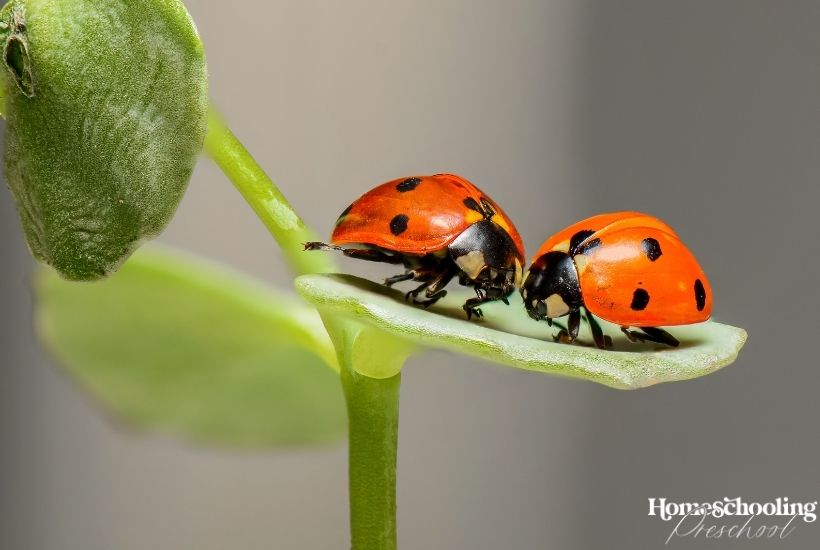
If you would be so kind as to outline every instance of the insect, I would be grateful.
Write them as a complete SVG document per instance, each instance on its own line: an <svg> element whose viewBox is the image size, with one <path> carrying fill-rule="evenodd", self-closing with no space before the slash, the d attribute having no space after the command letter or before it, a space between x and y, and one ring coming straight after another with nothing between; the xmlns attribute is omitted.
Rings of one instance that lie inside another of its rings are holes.
<svg viewBox="0 0 820 550"><path fill-rule="evenodd" d="M508 304L507 298L520 283L525 255L521 237L510 219L496 203L473 184L460 176L449 174L396 178L369 191L344 210L338 219L329 244L318 242L305 243L305 250L339 250L349 257L378 262L404 265L405 272L384 280L387 286L411 279L422 283L405 295L406 299L427 308L446 295L445 286L456 276L461 285L473 287L477 297L468 299L463 306L467 318L483 316L479 304L499 299Z"/></svg>
<svg viewBox="0 0 820 550"><path fill-rule="evenodd" d="M671 326L703 322L711 316L712 296L710 284L698 262L671 227L659 219L646 214L626 211L596 215L568 227L546 240L538 250L521 286L521 292L527 312L535 320L546 320L551 326L553 319L568 315L567 328L561 330L558 338L572 342L577 337L583 308L597 347L604 348L611 344L594 316L619 325L630 341L649 341L677 347L680 341L658 326Z"/></svg>

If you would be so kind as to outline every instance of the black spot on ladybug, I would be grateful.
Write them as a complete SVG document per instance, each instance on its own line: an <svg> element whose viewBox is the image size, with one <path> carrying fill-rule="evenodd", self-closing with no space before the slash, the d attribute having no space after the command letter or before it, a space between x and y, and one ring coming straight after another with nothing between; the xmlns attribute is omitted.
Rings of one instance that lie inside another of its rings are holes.
<svg viewBox="0 0 820 550"><path fill-rule="evenodd" d="M397 190L402 193L414 190L422 181L419 177L413 177L404 180L395 186Z"/></svg>
<svg viewBox="0 0 820 550"><path fill-rule="evenodd" d="M649 302L650 297L648 292L641 288L639 288L634 291L632 301L630 306L632 310L636 311L640 311L644 310L647 306Z"/></svg>
<svg viewBox="0 0 820 550"><path fill-rule="evenodd" d="M580 230L573 235L570 240L569 250L569 254L572 255L578 253L577 248L582 242L595 232L591 230Z"/></svg>
<svg viewBox="0 0 820 550"><path fill-rule="evenodd" d="M642 250L649 260L653 262L657 260L663 253L660 246L659 242L655 239L650 237L642 240L641 245Z"/></svg>
<svg viewBox="0 0 820 550"><path fill-rule="evenodd" d="M704 309L706 301L706 292L702 282L700 279L696 279L694 286L694 290L697 310L701 311Z"/></svg>
<svg viewBox="0 0 820 550"><path fill-rule="evenodd" d="M392 219L390 223L390 230L393 235L397 236L403 233L407 228L409 217L403 214L399 214Z"/></svg>
<svg viewBox="0 0 820 550"><path fill-rule="evenodd" d="M495 209L488 199L482 196L480 201L481 207L485 219L491 219L496 213Z"/></svg>
<svg viewBox="0 0 820 550"><path fill-rule="evenodd" d="M585 254L596 248L602 244L600 238L590 239L590 240L586 242L576 250L576 254Z"/></svg>
<svg viewBox="0 0 820 550"><path fill-rule="evenodd" d="M463 204L469 209L473 210L482 214L483 216L483 211L481 207L477 201L473 197L469 197L463 200Z"/></svg>

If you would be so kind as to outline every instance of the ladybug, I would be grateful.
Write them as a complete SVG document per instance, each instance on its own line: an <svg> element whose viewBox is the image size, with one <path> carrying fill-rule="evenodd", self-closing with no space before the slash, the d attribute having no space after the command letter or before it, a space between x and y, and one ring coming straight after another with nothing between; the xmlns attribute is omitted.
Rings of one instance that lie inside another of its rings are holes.
<svg viewBox="0 0 820 550"><path fill-rule="evenodd" d="M305 243L305 250L338 250L352 258L403 265L405 272L384 280L387 286L411 279L422 283L405 295L406 299L427 308L446 295L445 286L456 276L461 285L474 287L476 297L467 300L463 307L468 319L483 316L478 305L498 299L508 304L507 298L521 282L525 255L521 237L510 219L496 203L468 180L454 174L437 174L396 179L378 186L365 194L343 211L337 221L329 244L318 242Z"/></svg>
<svg viewBox="0 0 820 550"><path fill-rule="evenodd" d="M611 345L611 340L604 335L594 316L619 325L630 341L648 341L676 347L680 341L659 327L697 323L709 319L712 309L712 297L710 284L698 262L671 227L659 219L643 213L627 211L596 215L567 227L545 241L537 252L520 288L527 312L534 320L545 320L552 326L552 319L568 315L567 328L561 330L557 338L571 342L577 337L583 306L597 347L604 348Z"/></svg>

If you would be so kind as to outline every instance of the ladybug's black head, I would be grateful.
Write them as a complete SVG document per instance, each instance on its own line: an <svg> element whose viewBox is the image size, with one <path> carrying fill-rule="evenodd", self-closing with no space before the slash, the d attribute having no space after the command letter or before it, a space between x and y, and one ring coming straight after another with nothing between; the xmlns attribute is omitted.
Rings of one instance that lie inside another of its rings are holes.
<svg viewBox="0 0 820 550"><path fill-rule="evenodd" d="M448 247L449 255L462 272L462 279L466 279L474 286L483 290L488 296L507 297L521 281L523 259L520 255L513 240L504 229L489 219L485 219L473 224L458 236Z"/></svg>
<svg viewBox="0 0 820 550"><path fill-rule="evenodd" d="M564 252L552 251L544 254L534 261L529 269L521 287L521 292L526 310L533 319L540 320L547 318L551 319L563 316L583 305L577 269L571 256Z"/></svg>

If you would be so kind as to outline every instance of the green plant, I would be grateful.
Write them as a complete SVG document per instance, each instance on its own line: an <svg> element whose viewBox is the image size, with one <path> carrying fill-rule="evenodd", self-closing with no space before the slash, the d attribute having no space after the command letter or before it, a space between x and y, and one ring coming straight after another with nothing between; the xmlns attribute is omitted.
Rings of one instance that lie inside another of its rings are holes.
<svg viewBox="0 0 820 550"><path fill-rule="evenodd" d="M332 440L344 432L346 403L349 435L352 545L356 549L395 548L395 474L401 368L408 357L435 346L513 367L573 377L625 389L702 376L732 362L746 339L743 330L712 322L676 330L684 345L675 350L630 345L614 335L616 352L543 341L543 327L526 317L516 295L511 306L487 305L485 323L464 321L458 295L427 311L405 304L400 293L356 277L336 274L330 255L302 252L302 242L316 239L271 180L214 111L208 112L204 49L180 0L97 0L14 0L0 11L0 37L3 43L2 111L7 121L6 173L32 253L56 271L42 269L36 278L38 333L45 344L83 386L120 417L141 428L164 431L211 444L248 448L316 444ZM157 249L141 250L122 264L142 242L160 232L172 216L204 143L204 150L226 174L271 233L296 276L296 289L312 306L206 263ZM113 277L88 285L64 281L98 279L118 271Z"/></svg>

